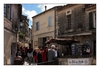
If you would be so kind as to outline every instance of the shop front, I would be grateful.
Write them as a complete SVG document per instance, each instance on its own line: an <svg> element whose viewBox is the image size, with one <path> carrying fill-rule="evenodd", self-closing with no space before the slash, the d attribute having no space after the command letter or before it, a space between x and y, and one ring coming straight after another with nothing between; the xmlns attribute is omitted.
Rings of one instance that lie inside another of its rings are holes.
<svg viewBox="0 0 100 69"><path fill-rule="evenodd" d="M58 48L59 51L60 49L59 53L61 53L61 54L59 58L59 63L60 65L64 65L68 64L69 65L91 65L94 60L95 60L93 57L93 52L95 52L93 46L93 42L92 38L89 37L93 37L91 35L87 36L89 35L85 36L76 36L75 39L70 39L62 38L52 39L47 41L46 44L49 44L56 43L56 45ZM97 62L93 63L96 64L96 63ZM85 63L86 62L88 63Z"/></svg>

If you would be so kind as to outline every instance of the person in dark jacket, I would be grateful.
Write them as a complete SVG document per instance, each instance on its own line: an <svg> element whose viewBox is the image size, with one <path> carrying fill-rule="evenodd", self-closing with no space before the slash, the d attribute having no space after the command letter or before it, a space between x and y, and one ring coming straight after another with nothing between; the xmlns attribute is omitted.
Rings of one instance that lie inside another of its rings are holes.
<svg viewBox="0 0 100 69"><path fill-rule="evenodd" d="M38 63L42 62L42 53L40 52L39 51L37 55Z"/></svg>
<svg viewBox="0 0 100 69"><path fill-rule="evenodd" d="M35 54L34 58L36 62L37 63L43 62L42 61L42 54L40 50L38 49L40 48L35 48Z"/></svg>
<svg viewBox="0 0 100 69"><path fill-rule="evenodd" d="M55 59L55 45L52 45L50 50L49 48L48 51L48 61L51 61Z"/></svg>

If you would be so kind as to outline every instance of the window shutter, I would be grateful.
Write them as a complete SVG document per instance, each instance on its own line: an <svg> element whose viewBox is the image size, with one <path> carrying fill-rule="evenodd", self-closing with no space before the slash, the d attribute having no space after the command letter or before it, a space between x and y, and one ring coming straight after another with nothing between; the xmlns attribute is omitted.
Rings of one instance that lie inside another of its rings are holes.
<svg viewBox="0 0 100 69"><path fill-rule="evenodd" d="M5 18L7 14L7 6L8 5L4 4L4 14Z"/></svg>
<svg viewBox="0 0 100 69"><path fill-rule="evenodd" d="M40 22L38 22L38 31L40 28Z"/></svg>
<svg viewBox="0 0 100 69"><path fill-rule="evenodd" d="M93 15L91 11L89 14L89 29L92 29L93 27Z"/></svg>

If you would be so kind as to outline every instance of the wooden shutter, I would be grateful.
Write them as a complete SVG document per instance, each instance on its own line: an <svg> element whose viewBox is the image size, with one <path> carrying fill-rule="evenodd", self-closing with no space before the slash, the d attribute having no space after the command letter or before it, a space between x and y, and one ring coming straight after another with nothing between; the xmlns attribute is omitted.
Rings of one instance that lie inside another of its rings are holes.
<svg viewBox="0 0 100 69"><path fill-rule="evenodd" d="M93 13L91 11L89 14L89 29L93 29Z"/></svg>

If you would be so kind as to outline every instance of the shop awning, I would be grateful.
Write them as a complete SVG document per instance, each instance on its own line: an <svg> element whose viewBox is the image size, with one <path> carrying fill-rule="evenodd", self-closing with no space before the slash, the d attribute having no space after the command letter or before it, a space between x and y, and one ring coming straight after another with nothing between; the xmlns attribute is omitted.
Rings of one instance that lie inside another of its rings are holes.
<svg viewBox="0 0 100 69"><path fill-rule="evenodd" d="M74 43L79 43L79 41L70 39L58 38L56 39L51 39L46 41L46 44L55 43L63 45L66 45Z"/></svg>
<svg viewBox="0 0 100 69"><path fill-rule="evenodd" d="M79 32L73 33L65 34L61 36L58 36L59 38L64 37L69 37L78 36L91 35L92 33L92 31L86 31L88 32L83 32L77 33Z"/></svg>

